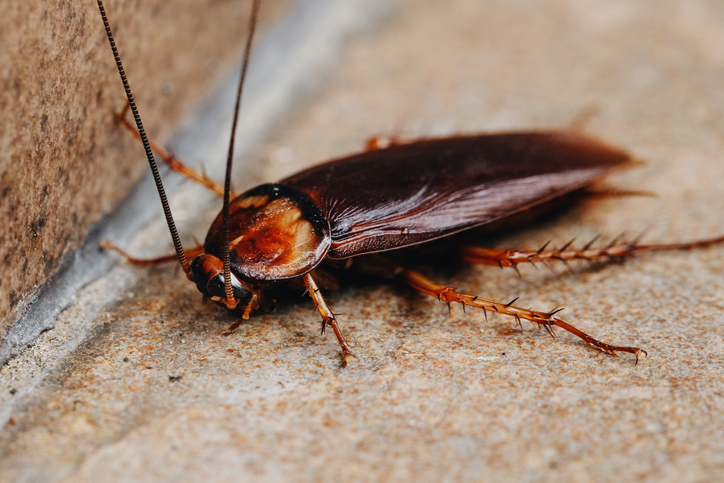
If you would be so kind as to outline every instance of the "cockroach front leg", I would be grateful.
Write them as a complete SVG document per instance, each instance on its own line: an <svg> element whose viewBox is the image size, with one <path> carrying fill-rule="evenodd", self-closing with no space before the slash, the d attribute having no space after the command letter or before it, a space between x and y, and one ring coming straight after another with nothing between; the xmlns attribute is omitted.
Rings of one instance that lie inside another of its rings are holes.
<svg viewBox="0 0 724 483"><path fill-rule="evenodd" d="M342 350L342 363L345 368L354 356L342 334L334 315L328 307L322 296L320 291L310 273L303 276L304 282L309 293L315 303L318 310L323 320L321 333L324 333L327 326L331 327L335 334L338 340Z"/></svg>
<svg viewBox="0 0 724 483"><path fill-rule="evenodd" d="M224 186L214 181L204 174L189 167L165 150L151 139L148 140L152 150L158 155L169 168L190 179L201 184L219 196L223 197L224 193ZM127 102L122 112L116 114L116 118L121 125L133 134L136 138L140 140L140 135L136 127L127 120L126 116L130 107ZM233 199L236 195L232 192L229 198Z"/></svg>
<svg viewBox="0 0 724 483"><path fill-rule="evenodd" d="M616 346L601 342L567 323L555 317L561 308L555 309L549 312L541 312L517 307L513 305L516 299L506 304L485 299L475 296L459 292L450 287L437 284L418 272L411 270L404 270L402 274L407 283L415 289L430 295L445 303L459 303L464 306L469 306L482 309L487 317L487 311L493 312L514 317L516 321L520 324L521 319L529 320L543 327L554 337L553 326L557 326L577 336L590 345L606 353L614 355L618 352L627 352L633 354L638 362L640 353L647 354L645 350L636 347Z"/></svg>

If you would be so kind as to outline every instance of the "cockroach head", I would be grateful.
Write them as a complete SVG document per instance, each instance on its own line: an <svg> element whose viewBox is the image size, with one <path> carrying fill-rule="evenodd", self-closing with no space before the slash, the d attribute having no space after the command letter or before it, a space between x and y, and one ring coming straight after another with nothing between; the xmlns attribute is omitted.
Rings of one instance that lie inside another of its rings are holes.
<svg viewBox="0 0 724 483"><path fill-rule="evenodd" d="M228 247L229 251L232 288L240 304L248 303L253 293L259 292L260 288L276 282L298 278L310 272L324 260L331 245L331 240L329 224L316 202L308 195L292 188L277 184L267 184L256 187L239 196L230 203ZM204 254L193 260L191 268L192 277L201 292L215 302L225 302L223 259L224 248L222 214L219 214L209 230L204 245Z"/></svg>
<svg viewBox="0 0 724 483"><path fill-rule="evenodd" d="M204 296L213 301L222 305L226 305L225 282L224 277L223 262L215 256L206 254L202 254L194 258L191 264L191 273L194 281L198 289ZM249 284L240 281L232 271L231 276L232 289L234 296L240 307L244 307L251 301L253 289Z"/></svg>

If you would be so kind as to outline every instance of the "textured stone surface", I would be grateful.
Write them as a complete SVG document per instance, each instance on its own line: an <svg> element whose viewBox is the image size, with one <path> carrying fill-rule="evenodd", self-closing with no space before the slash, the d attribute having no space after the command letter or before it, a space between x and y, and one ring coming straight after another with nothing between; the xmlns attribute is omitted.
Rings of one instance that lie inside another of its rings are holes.
<svg viewBox="0 0 724 483"><path fill-rule="evenodd" d="M711 481L724 471L724 359L724 246L683 253L650 254L596 271L558 267L555 273L522 267L522 276L488 267L422 268L442 281L503 302L520 295L520 305L544 309L564 304L562 318L606 341L640 345L650 352L636 367L629 356L609 357L564 334L555 340L525 324L521 332L512 320L448 308L395 283L354 280L328 297L359 357L347 370L339 367L339 350L332 336L318 337L319 319L308 299L295 297L271 314L254 317L226 338L218 334L236 319L218 307L200 305L197 290L173 267L142 270L123 265L85 289L37 344L0 370L4 425L0 438L0 479L11 481L57 480L372 481L601 481L620 479L652 481ZM587 112L595 112L586 130L630 151L647 164L613 177L612 186L655 191L660 196L590 201L559 217L489 241L499 247L534 248L551 239L556 243L648 229L646 241L675 241L715 235L724 231L723 150L724 11L719 1L489 2L402 2L396 15L369 34L352 39L320 95L278 127L257 152L259 178L271 181L312 163L354 151L372 134L398 132L416 135L567 126ZM141 233L131 249L149 255L169 249L161 221ZM79 346L65 354L65 343L81 330L87 335ZM178 200L184 218L200 203ZM186 223L197 237L203 237L203 222Z"/></svg>
<svg viewBox="0 0 724 483"><path fill-rule="evenodd" d="M124 106L124 97L95 3L73 1L7 2L0 20L0 112L0 217L4 222L0 238L0 256L4 274L0 282L0 339L33 299L38 288L83 241L89 227L111 210L129 191L145 168L137 142L118 129L112 114ZM243 19L249 8L239 2L143 1L110 1L106 6L137 99L143 107L146 130L163 141L183 113L187 112L240 54ZM269 2L266 15L274 18L288 1Z"/></svg>

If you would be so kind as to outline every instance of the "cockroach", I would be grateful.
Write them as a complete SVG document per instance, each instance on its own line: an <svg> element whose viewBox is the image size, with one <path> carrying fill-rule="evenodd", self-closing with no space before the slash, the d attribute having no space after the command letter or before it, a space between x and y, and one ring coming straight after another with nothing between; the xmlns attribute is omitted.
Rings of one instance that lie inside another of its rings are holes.
<svg viewBox="0 0 724 483"><path fill-rule="evenodd" d="M133 264L152 264L177 258L188 279L196 284L203 297L240 314L244 320L261 305L268 290L279 282L302 280L322 317L322 332L331 327L341 347L343 365L354 356L315 280L321 263L347 261L357 257L415 246L508 218L585 189L613 172L634 164L631 156L622 150L578 133L563 131L527 131L390 142L385 146L373 141L364 152L317 165L272 184L262 184L230 200L230 182L235 130L261 0L254 0L238 88L223 188L156 147L152 146L170 167L223 195L223 208L210 227L203 245L184 252L155 162L101 1L97 1L128 101L126 109L118 118L133 131L124 114L130 107L154 177L176 253L174 256L151 260L136 260L108 242L103 244L122 253ZM519 323L523 318L544 327L553 337L553 327L560 327L607 354L632 353L637 361L645 349L603 343L557 317L560 307L546 312L520 308L512 302L502 303L457 291L450 287L436 283L420 273L388 260L387 269L415 289L448 304L455 303L509 316ZM523 251L463 246L461 256L471 262L516 268L519 263L621 260L637 252L696 248L724 242L724 236L685 243L644 245L635 242L615 241L603 248L594 248L591 243L579 250L569 247Z"/></svg>

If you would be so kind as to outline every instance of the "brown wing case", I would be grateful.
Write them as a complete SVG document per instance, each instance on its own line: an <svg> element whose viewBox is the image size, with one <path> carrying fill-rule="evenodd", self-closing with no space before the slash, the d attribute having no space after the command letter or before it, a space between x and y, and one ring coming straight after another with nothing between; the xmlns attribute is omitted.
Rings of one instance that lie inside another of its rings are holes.
<svg viewBox="0 0 724 483"><path fill-rule="evenodd" d="M565 132L522 132L433 139L367 152L321 164L284 179L279 183L309 194L318 204L330 223L332 242L327 258L342 259L366 253L384 251L422 243L499 219L589 185L632 160L627 153L587 137Z"/></svg>

